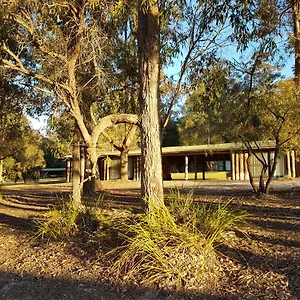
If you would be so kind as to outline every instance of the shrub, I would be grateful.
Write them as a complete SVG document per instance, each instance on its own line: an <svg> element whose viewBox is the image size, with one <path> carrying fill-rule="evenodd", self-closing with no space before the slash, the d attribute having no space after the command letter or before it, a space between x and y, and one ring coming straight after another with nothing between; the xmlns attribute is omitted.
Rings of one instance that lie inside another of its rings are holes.
<svg viewBox="0 0 300 300"><path fill-rule="evenodd" d="M213 260L214 256L211 248L206 245L202 235L190 227L190 223L183 226L178 226L166 207L164 207L159 210L149 210L152 212L140 216L133 224L129 225L126 237L127 244L117 249L118 256L110 271L115 276L124 283L138 282L146 286L155 284L162 288L178 290L192 286L200 281L203 277L203 272L207 265L209 260Z"/></svg>
<svg viewBox="0 0 300 300"><path fill-rule="evenodd" d="M111 274L123 283L136 283L144 285L156 285L161 288L178 290L198 288L205 282L216 279L216 255L213 247L215 241L220 241L223 233L234 226L246 216L244 212L240 213L232 209L228 209L228 203L224 205L220 204L217 208L195 204L191 193L184 195L177 191L172 191L167 201L169 208L163 206L160 210L150 209L148 213L140 215L132 224L127 226L127 230L124 236L126 243L109 254L116 259L110 270Z"/></svg>
<svg viewBox="0 0 300 300"><path fill-rule="evenodd" d="M37 230L40 237L49 239L56 239L63 238L75 235L78 229L76 222L77 217L79 212L76 208L71 201L67 202L62 202L60 208L54 208L50 210L50 211L46 213L45 219L40 220L36 221Z"/></svg>
<svg viewBox="0 0 300 300"><path fill-rule="evenodd" d="M60 206L52 208L49 212L47 212L44 219L36 221L37 230L40 237L54 240L61 239L74 236L79 232L85 234L90 234L96 231L99 227L100 220L98 215L100 215L104 205L104 196L100 195L96 201L94 201L93 206L86 206L81 209L76 208L71 200L66 201L64 200L60 201Z"/></svg>
<svg viewBox="0 0 300 300"><path fill-rule="evenodd" d="M245 211L241 211L233 208L229 206L231 201L230 200L225 203L218 203L217 207L210 205L198 205L195 210L195 214L197 221L197 226L201 232L205 235L206 240L211 244L220 243L222 242L226 232L231 231L237 228L240 223L245 220L245 218L251 215Z"/></svg>

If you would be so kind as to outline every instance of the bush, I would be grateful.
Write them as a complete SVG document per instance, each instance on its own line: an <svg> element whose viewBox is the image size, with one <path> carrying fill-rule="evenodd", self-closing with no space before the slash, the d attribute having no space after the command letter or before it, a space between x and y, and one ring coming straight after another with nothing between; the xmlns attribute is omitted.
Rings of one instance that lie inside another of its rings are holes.
<svg viewBox="0 0 300 300"><path fill-rule="evenodd" d="M216 242L222 242L224 236L227 231L236 229L239 223L243 221L245 218L251 215L247 212L230 207L231 200L224 203L219 202L218 204L200 204L194 201L193 196L193 192L189 192L188 194L182 194L177 190L171 190L167 203L168 206L177 223L192 223L192 226L197 228L197 230L203 234L207 242L212 245Z"/></svg>
<svg viewBox="0 0 300 300"><path fill-rule="evenodd" d="M65 238L70 236L74 236L77 233L78 229L76 222L79 212L76 208L71 201L66 203L62 201L61 207L52 209L46 213L45 219L40 220L36 221L37 230L40 237L44 239L45 238L49 240L52 239L57 240L55 239Z"/></svg>
<svg viewBox="0 0 300 300"><path fill-rule="evenodd" d="M195 214L197 221L197 226L204 235L208 243L216 245L216 243L222 243L225 236L226 232L231 231L237 228L240 223L245 220L245 218L251 215L245 211L240 211L233 208L229 206L231 201L229 201L225 203L218 203L216 207L209 205L198 205L195 210Z"/></svg>
<svg viewBox="0 0 300 300"><path fill-rule="evenodd" d="M214 272L206 271L216 269L216 255L213 247L215 241L220 240L225 231L235 226L237 221L241 221L246 216L245 212L240 213L228 208L228 204L220 205L215 209L211 207L194 204L192 194L184 195L177 191L172 191L167 201L169 208L163 206L160 210L149 209L150 212L139 216L135 222L127 227L125 238L126 244L118 248L109 254L114 256L115 261L110 270L111 274L123 283L135 283L145 285L156 285L161 288L178 290L198 288L207 280L211 281L216 278Z"/></svg>
<svg viewBox="0 0 300 300"><path fill-rule="evenodd" d="M93 202L93 206L86 206L81 209L76 208L73 204L72 199L67 200L61 200L59 206L53 208L45 214L45 218L40 220L36 220L36 224L38 235L44 239L53 240L62 239L74 236L79 233L86 234L90 234L94 232L99 228L102 214L102 210L104 205L104 195L100 195L97 200Z"/></svg>

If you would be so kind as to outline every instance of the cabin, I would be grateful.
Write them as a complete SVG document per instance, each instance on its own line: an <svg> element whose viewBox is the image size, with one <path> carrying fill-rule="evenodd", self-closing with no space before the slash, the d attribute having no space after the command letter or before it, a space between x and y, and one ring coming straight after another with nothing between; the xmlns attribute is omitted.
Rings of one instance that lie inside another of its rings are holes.
<svg viewBox="0 0 300 300"><path fill-rule="evenodd" d="M249 176L247 168L247 162L248 154L245 145L241 143L226 143L222 144L185 146L162 147L162 159L164 180L200 180L213 179L236 180L248 180ZM100 175L101 180L115 180L120 178L120 153L116 151L99 152L98 164ZM281 153L279 157L274 176L277 178L286 176L292 178L299 176L300 171L300 167L296 159L296 150L292 150L285 153ZM140 149L131 149L128 155L128 178L131 180L140 180L141 161L140 157L141 153ZM258 142L252 145L258 156L265 160L270 164L274 158L274 142L271 141L267 142ZM254 178L259 177L262 168L260 163L254 155L251 158L251 171Z"/></svg>

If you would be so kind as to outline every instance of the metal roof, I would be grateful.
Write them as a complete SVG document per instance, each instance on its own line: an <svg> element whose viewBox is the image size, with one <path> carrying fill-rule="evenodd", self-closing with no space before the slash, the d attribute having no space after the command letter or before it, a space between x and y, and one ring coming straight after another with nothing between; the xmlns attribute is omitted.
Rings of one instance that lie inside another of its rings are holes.
<svg viewBox="0 0 300 300"><path fill-rule="evenodd" d="M240 150L246 150L246 146L242 143L225 143L221 144L217 144L186 146L182 146L162 147L162 155L169 155L174 154L172 155L184 154L188 155L189 154L198 154L229 153ZM274 141L268 141L264 142L260 141L255 143L251 143L253 149L258 149L262 150L271 149L275 147ZM100 156L119 156L120 152L116 150L114 151L99 151L98 154ZM141 155L141 149L139 148L137 149L130 149L128 155L131 156L137 156Z"/></svg>

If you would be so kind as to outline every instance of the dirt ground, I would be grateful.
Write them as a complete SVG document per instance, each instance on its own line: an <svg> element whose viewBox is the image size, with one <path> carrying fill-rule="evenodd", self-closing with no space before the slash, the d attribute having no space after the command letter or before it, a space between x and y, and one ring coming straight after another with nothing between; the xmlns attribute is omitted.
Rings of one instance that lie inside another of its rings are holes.
<svg viewBox="0 0 300 300"><path fill-rule="evenodd" d="M1 190L2 196L0 202L0 300L43 299L55 300L66 299L104 299L162 300L171 299L300 299L300 181L277 180L273 185L270 195L258 198L253 195L247 182L217 181L174 181L165 183L166 190L178 188L185 192L194 191L195 201L206 203L216 203L231 200L231 205L248 211L252 215L247 219L248 223L236 231L229 232L227 241L216 249L221 258L223 275L211 288L207 293L166 293L152 289L142 289L132 286L112 286L107 279L101 258L102 249L92 249L83 241L57 242L45 243L34 236L34 220L42 216L51 206L56 204L70 192L70 185L63 183L39 184L15 184L3 186ZM106 199L110 199L112 208L139 207L139 182L104 182Z"/></svg>

